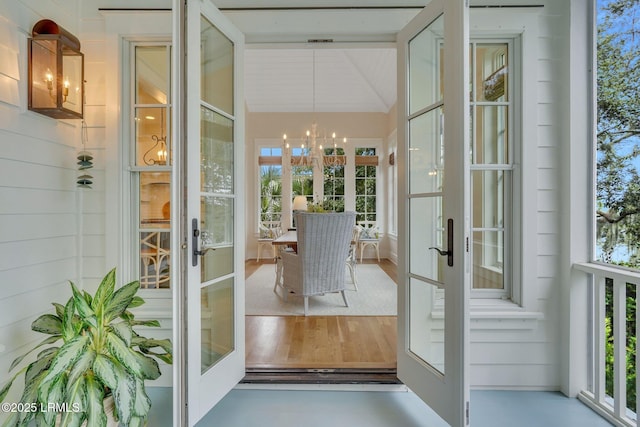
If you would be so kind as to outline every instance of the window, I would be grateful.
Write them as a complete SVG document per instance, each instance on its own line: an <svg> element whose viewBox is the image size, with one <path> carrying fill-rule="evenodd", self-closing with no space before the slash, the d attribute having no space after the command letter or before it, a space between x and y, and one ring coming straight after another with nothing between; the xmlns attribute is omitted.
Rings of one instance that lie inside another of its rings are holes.
<svg viewBox="0 0 640 427"><path fill-rule="evenodd" d="M355 184L356 217L356 221L377 221L376 193L377 191L377 171L378 159L376 155L376 148L356 148L356 163Z"/></svg>
<svg viewBox="0 0 640 427"><path fill-rule="evenodd" d="M302 195L307 197L308 202L312 202L314 198L313 189L314 176L313 175L313 165L304 165L302 166L292 166L291 169L292 190L291 201L296 196ZM292 148L291 153L294 159L309 155L301 148Z"/></svg>
<svg viewBox="0 0 640 427"><path fill-rule="evenodd" d="M309 205L314 204L314 208L321 206L326 211L342 212L359 210L358 221L381 221L377 204L377 193L381 192L378 154L382 148L382 140L373 138L352 141L353 145L345 144L334 144L328 148L323 148L315 156L305 147L303 139L285 141L290 145L285 148L284 142L269 138L256 140L256 153L258 170L255 200L257 205L255 231L257 236L260 222L271 221L278 221L284 229L293 225L293 201L296 196L305 196Z"/></svg>
<svg viewBox="0 0 640 427"><path fill-rule="evenodd" d="M132 211L133 229L137 238L133 251L137 268L136 272L142 288L170 288L171 249L170 244L170 193L172 161L170 136L170 45L166 43L134 44L131 51L132 56L131 127L131 148L130 165L131 187L134 203Z"/></svg>
<svg viewBox="0 0 640 427"><path fill-rule="evenodd" d="M324 194L323 207L326 211L345 212L345 154L343 148L332 148L324 150L325 159L323 168L324 184L323 182Z"/></svg>
<svg viewBox="0 0 640 427"><path fill-rule="evenodd" d="M509 77L512 72L509 60L510 42L472 42L471 47L471 78L472 89L470 106L471 110L471 198L472 222L471 226L473 271L472 270L473 297L486 297L507 296L509 289L505 268L512 261L504 259L510 251L504 245L511 240L512 230L513 153L510 121L512 116L513 96L509 82Z"/></svg>
<svg viewBox="0 0 640 427"><path fill-rule="evenodd" d="M271 221L281 221L282 209L282 149L278 147L264 147L260 149L259 165L260 169L260 209L259 218L260 222Z"/></svg>

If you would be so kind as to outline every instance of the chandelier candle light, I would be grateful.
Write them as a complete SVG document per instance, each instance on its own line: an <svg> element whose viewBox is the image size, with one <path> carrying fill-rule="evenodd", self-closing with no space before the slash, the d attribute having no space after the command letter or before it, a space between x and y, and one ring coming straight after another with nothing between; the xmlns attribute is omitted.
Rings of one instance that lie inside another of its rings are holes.
<svg viewBox="0 0 640 427"><path fill-rule="evenodd" d="M300 146L300 155L291 155L291 166L328 166L341 164L345 163L340 160L338 153L338 145L336 142L336 136L335 132L332 133L331 142L333 149L330 155L325 155L325 148L328 144L328 138L326 136L321 136L317 129L317 123L313 122L311 129L306 131L306 136ZM283 145L285 150L290 150L290 145L287 139L287 135L283 134ZM346 145L347 139L345 136L343 139L343 145Z"/></svg>
<svg viewBox="0 0 640 427"><path fill-rule="evenodd" d="M325 155L324 149L328 146L329 140L324 132L321 136L315 119L311 126L311 130L306 130L306 136L300 146L300 155L291 155L291 166L308 166L310 165L315 167L340 165L344 164L343 156L338 154L338 145L336 142L336 132L332 133L330 142L333 146L333 150L329 155ZM312 106L313 112L315 115L316 83L316 52L314 49L313 54L313 73L312 77L313 83L313 99ZM283 134L283 150L292 154L295 149L290 150L290 145L287 139L287 135ZM345 136L342 141L345 146L348 139Z"/></svg>

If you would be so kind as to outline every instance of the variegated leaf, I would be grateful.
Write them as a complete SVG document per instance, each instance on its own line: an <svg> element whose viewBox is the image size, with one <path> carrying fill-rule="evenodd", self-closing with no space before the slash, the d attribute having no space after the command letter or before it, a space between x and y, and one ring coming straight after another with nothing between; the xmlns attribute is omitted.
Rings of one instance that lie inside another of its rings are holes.
<svg viewBox="0 0 640 427"><path fill-rule="evenodd" d="M23 368L23 369L19 371L6 383L5 384L1 390L0 388L0 402L2 402L5 398L7 394L13 383L18 376L23 373L26 368Z"/></svg>
<svg viewBox="0 0 640 427"><path fill-rule="evenodd" d="M140 367L134 351L129 348L123 340L113 333L108 333L106 339L107 346L112 356L122 364L130 372L138 376L142 375Z"/></svg>
<svg viewBox="0 0 640 427"><path fill-rule="evenodd" d="M62 413L60 424L56 427L81 427L83 422L86 418L86 414L83 412L76 412L68 411Z"/></svg>
<svg viewBox="0 0 640 427"><path fill-rule="evenodd" d="M58 336L54 336L48 337L41 342L35 347L28 351L28 352L17 358L13 361L9 369L9 371L13 370L26 356L36 349L44 345L50 344L55 342L62 338L60 335L56 335Z"/></svg>
<svg viewBox="0 0 640 427"><path fill-rule="evenodd" d="M62 319L64 315L64 310L65 306L59 303L55 303L55 302L51 304L55 307L56 314L58 317Z"/></svg>
<svg viewBox="0 0 640 427"><path fill-rule="evenodd" d="M134 281L115 291L111 299L106 306L104 316L106 321L108 322L120 316L128 307L139 288L139 282Z"/></svg>
<svg viewBox="0 0 640 427"><path fill-rule="evenodd" d="M38 391L42 383L43 378L46 376L46 371L44 371L35 377L30 383L26 383L21 397L19 401L26 404L30 404L37 401ZM34 416L34 412L24 412L19 413L19 421L20 425L26 425Z"/></svg>
<svg viewBox="0 0 640 427"><path fill-rule="evenodd" d="M161 374L157 361L140 353L135 353L136 357L141 368L142 374L142 378L147 379L154 380L158 378Z"/></svg>
<svg viewBox="0 0 640 427"><path fill-rule="evenodd" d="M62 322L60 318L52 314L45 314L42 315L32 322L31 329L34 331L43 333L51 335L62 335Z"/></svg>
<svg viewBox="0 0 640 427"><path fill-rule="evenodd" d="M79 408L80 411L71 410L63 413L61 419L60 427L75 427L80 426L85 417L84 409L87 407L86 402L86 390L85 377L81 376L74 382L68 381L65 399L72 408Z"/></svg>
<svg viewBox="0 0 640 427"><path fill-rule="evenodd" d="M138 307L144 304L145 302L146 301L142 298L138 296L134 296L134 297L131 302L128 306L129 309Z"/></svg>
<svg viewBox="0 0 640 427"><path fill-rule="evenodd" d="M70 367L81 355L87 345L89 340L88 336L81 335L64 344L59 350L50 367L44 381L47 382L51 381L58 376L62 372Z"/></svg>
<svg viewBox="0 0 640 427"><path fill-rule="evenodd" d="M17 427L19 422L19 414L18 412L14 412L9 415L9 416L4 422L1 427Z"/></svg>
<svg viewBox="0 0 640 427"><path fill-rule="evenodd" d="M171 365L172 363L173 365L173 359L172 354L168 353L162 354L157 354L153 353L153 355L167 364Z"/></svg>
<svg viewBox="0 0 640 427"><path fill-rule="evenodd" d="M161 340L145 338L146 337L137 336L132 340L132 344L139 347L142 351L144 349L146 350L157 347L160 347L166 351L170 353L172 350L172 345L170 339L163 339Z"/></svg>
<svg viewBox="0 0 640 427"><path fill-rule="evenodd" d="M109 357L102 354L98 354L93 364L93 370L98 378L103 383L112 390L114 390L118 387L118 383L121 379L121 375L118 374L117 367L114 363Z"/></svg>
<svg viewBox="0 0 640 427"><path fill-rule="evenodd" d="M47 405L49 403L54 403L59 404L64 402L64 398L66 386L66 374L63 373L52 383L46 395L39 393L39 400L43 405ZM56 412L52 411L44 411L44 418L47 425L53 425L56 417ZM40 389L44 392L46 386Z"/></svg>
<svg viewBox="0 0 640 427"><path fill-rule="evenodd" d="M120 318L129 323L132 324L132 321L133 323L135 317L130 311L126 310L120 315Z"/></svg>
<svg viewBox="0 0 640 427"><path fill-rule="evenodd" d="M117 409L119 421L123 425L128 425L131 418L134 414L134 409L136 388L134 376L128 373L125 374L124 380L120 381L117 388L114 392L114 400L117 404Z"/></svg>
<svg viewBox="0 0 640 427"><path fill-rule="evenodd" d="M103 315L103 310L107 301L109 301L113 294L115 286L116 274L116 269L114 268L105 275L96 292L91 304L92 309L101 316Z"/></svg>
<svg viewBox="0 0 640 427"><path fill-rule="evenodd" d="M82 320L86 322L95 327L97 327L97 322L95 318L95 314L86 300L82 293L81 293L71 281L71 285L76 309Z"/></svg>
<svg viewBox="0 0 640 427"><path fill-rule="evenodd" d="M145 419L142 417L133 416L130 421L128 427L141 427L145 426Z"/></svg>
<svg viewBox="0 0 640 427"><path fill-rule="evenodd" d="M87 415L87 427L102 427L106 425L107 419L104 409L103 401L104 395L102 384L96 380L93 376L89 375L86 378L86 408L85 408Z"/></svg>
<svg viewBox="0 0 640 427"><path fill-rule="evenodd" d="M72 339L75 334L75 331L73 323L74 322L75 306L74 299L70 298L66 306L65 307L64 314L62 318L62 331L65 341Z"/></svg>
<svg viewBox="0 0 640 427"><path fill-rule="evenodd" d="M158 320L154 320L136 321L134 320L129 323L133 326L157 327L161 326L159 321Z"/></svg>
<svg viewBox="0 0 640 427"><path fill-rule="evenodd" d="M110 325L114 333L117 335L129 346L131 345L131 341L133 336L133 332L131 327L128 323L123 321Z"/></svg>
<svg viewBox="0 0 640 427"><path fill-rule="evenodd" d="M56 348L52 348L44 351L39 354L36 360L29 365L26 371L25 376L25 383L31 382L34 378L45 370L48 369L58 349Z"/></svg>
<svg viewBox="0 0 640 427"><path fill-rule="evenodd" d="M92 302L93 298L92 298L91 294L89 294L85 289L82 294L85 300L90 307L92 306Z"/></svg>
<svg viewBox="0 0 640 427"><path fill-rule="evenodd" d="M69 384L74 384L85 372L91 368L93 364L96 357L96 353L90 345L80 356L75 362L71 368L69 372L69 376L68 381Z"/></svg>
<svg viewBox="0 0 640 427"><path fill-rule="evenodd" d="M144 380L137 378L135 379L136 387L134 410L135 415L142 417L146 417L151 407L151 401L145 391Z"/></svg>

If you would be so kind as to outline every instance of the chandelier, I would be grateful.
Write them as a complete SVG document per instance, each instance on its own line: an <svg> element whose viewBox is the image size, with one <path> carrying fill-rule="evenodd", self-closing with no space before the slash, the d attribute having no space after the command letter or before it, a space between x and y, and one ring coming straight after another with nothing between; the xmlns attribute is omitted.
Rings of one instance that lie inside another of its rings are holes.
<svg viewBox="0 0 640 427"><path fill-rule="evenodd" d="M299 147L292 148L287 139L287 135L283 134L283 142L284 150L290 154L291 166L311 166L315 167L344 165L344 154L340 154L335 132L333 132L330 139L325 135L320 134L317 128L317 122L312 122L311 129L306 131L306 135ZM346 145L347 140L344 136L342 143Z"/></svg>
<svg viewBox="0 0 640 427"><path fill-rule="evenodd" d="M167 151L166 136L164 136L164 116L165 112L161 110L160 118L161 122L160 127L160 136L154 135L150 136L154 144L143 154L143 160L146 165L166 165L167 161ZM147 119L154 119L150 115ZM155 159L153 156L155 153Z"/></svg>
<svg viewBox="0 0 640 427"><path fill-rule="evenodd" d="M340 154L335 132L334 131L328 139L326 132L320 133L315 119L311 126L311 130L306 130L306 137L303 138L299 148L292 148L287 139L287 135L283 134L283 150L290 155L291 165L295 167L310 166L315 167L344 165L344 151ZM316 52L314 49L313 54L313 112L315 115L316 83ZM348 138L344 137L342 141L343 147L343 151Z"/></svg>

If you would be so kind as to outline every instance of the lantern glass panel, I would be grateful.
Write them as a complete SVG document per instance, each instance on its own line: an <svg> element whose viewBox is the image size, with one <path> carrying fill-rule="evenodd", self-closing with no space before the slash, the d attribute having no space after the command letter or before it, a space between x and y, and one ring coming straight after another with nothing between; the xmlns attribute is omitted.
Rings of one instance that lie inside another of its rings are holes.
<svg viewBox="0 0 640 427"><path fill-rule="evenodd" d="M35 109L52 108L56 108L56 96L57 78L58 74L56 56L58 42L55 40L33 40L31 47L31 67L32 85L31 108Z"/></svg>
<svg viewBox="0 0 640 427"><path fill-rule="evenodd" d="M83 66L82 55L70 49L63 47L62 52L62 107L72 111L82 116L82 94Z"/></svg>

